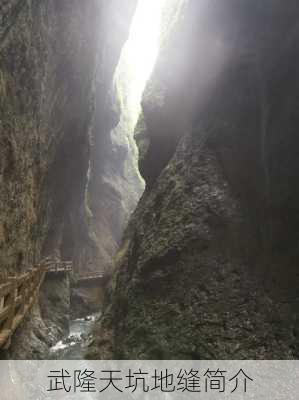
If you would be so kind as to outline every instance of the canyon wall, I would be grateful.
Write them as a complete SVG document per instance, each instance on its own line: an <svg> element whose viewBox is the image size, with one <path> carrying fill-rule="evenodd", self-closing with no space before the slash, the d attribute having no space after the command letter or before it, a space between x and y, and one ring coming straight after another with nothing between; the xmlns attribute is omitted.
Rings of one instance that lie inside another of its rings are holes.
<svg viewBox="0 0 299 400"><path fill-rule="evenodd" d="M96 245L95 252L91 253L91 262L87 263L90 270L99 270L111 273L112 259L120 244L121 237L130 215L134 210L143 190L143 186L138 172L136 146L131 133L126 127L120 126L121 114L125 111L119 97L118 89L114 81L116 66L120 60L120 54L129 32L129 23L136 8L137 0L124 2L114 1L108 7L103 21L105 40L100 53L101 61L98 69L95 93L96 101L95 117L91 135L91 149L90 164L86 194L86 207L88 211L88 216L90 235ZM120 94L126 97L126 92Z"/></svg>
<svg viewBox="0 0 299 400"><path fill-rule="evenodd" d="M116 260L117 266L107 297L104 315L95 328L95 339L88 356L94 358L157 359L164 358L194 359L297 358L299 353L298 330L298 231L299 178L298 151L298 53L299 33L298 26L299 6L294 0L285 3L275 0L243 2L236 0L189 0L174 31L163 48L143 101L143 116L136 131L140 150L140 170L146 181L146 190L129 224Z"/></svg>
<svg viewBox="0 0 299 400"><path fill-rule="evenodd" d="M28 269L40 261L42 256L55 253L63 258L72 258L70 242L79 240L84 234L83 200L89 155L89 142L88 131L92 118L92 92L96 66L98 24L100 15L99 3L95 0L83 7L80 1L32 1L27 2L19 1L1 3L1 14L2 20L0 68L1 74L1 209L0 213L1 239L1 272L3 279L9 274L17 274ZM69 301L64 301L69 294L68 278L59 279L50 291L55 301L48 302L47 315L56 314L53 321L49 320L54 337L50 335L41 318L39 307L35 308L13 340L11 350L14 357L36 357L41 355L58 332L62 333L68 327ZM47 299L49 282L44 282L43 291Z"/></svg>
<svg viewBox="0 0 299 400"><path fill-rule="evenodd" d="M126 2L126 7L120 6L118 1L52 0L9 1L3 0L0 6L0 180L0 271L2 282L9 276L26 270L46 256L50 255L73 260L75 271L83 271L98 249L90 228L88 209L86 205L86 188L88 184L88 170L91 165L94 118L96 107L96 101L105 103L113 74L121 49L126 37L136 1ZM66 276L56 282L46 280L41 290L41 311L37 304L31 314L13 339L10 356L15 358L30 357L34 358L43 356L48 346L67 329L70 297L69 280ZM99 70L106 71L101 73L102 87L98 83L96 77Z"/></svg>

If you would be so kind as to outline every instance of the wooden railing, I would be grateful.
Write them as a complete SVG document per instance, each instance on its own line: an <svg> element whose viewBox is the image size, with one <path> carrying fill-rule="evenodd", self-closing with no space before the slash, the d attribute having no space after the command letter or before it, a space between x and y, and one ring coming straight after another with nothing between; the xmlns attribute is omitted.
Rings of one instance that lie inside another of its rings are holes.
<svg viewBox="0 0 299 400"><path fill-rule="evenodd" d="M45 264L47 267L47 272L55 273L66 272L71 272L73 268L72 265L72 261L46 261Z"/></svg>
<svg viewBox="0 0 299 400"><path fill-rule="evenodd" d="M99 272L97 273L91 273L84 275L80 275L76 276L76 280L78 283L81 282L95 280L100 280L104 278L104 276L103 272Z"/></svg>
<svg viewBox="0 0 299 400"><path fill-rule="evenodd" d="M7 278L7 282L0 284L0 348L7 348L10 346L11 338L14 333L24 318L26 314L31 308L38 297L41 285L45 277L46 273L55 274L70 272L72 271L72 261L44 260L44 261L20 276ZM77 282L84 282L96 280L100 280L104 278L103 272L85 274L76 277Z"/></svg>
<svg viewBox="0 0 299 400"><path fill-rule="evenodd" d="M38 296L40 287L43 281L46 271L46 267L34 267L26 273L16 278L9 278L7 283L0 285L0 348L4 346L9 348L11 337L24 318L26 314L30 309Z"/></svg>
<svg viewBox="0 0 299 400"><path fill-rule="evenodd" d="M0 284L0 348L8 348L10 345L11 338L15 331L22 321L27 313L33 305L39 294L40 287L44 279L46 273L63 273L72 271L72 262L68 261L58 261L46 260L27 272L17 277L8 278L7 282Z"/></svg>

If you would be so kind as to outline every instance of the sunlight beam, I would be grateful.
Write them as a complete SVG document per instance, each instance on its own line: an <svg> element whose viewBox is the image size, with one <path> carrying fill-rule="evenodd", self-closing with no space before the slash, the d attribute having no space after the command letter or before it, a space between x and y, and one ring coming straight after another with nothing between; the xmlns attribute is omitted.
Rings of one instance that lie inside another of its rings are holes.
<svg viewBox="0 0 299 400"><path fill-rule="evenodd" d="M123 121L129 130L134 130L141 110L140 103L145 86L150 76L156 61L159 50L159 43L161 28L161 22L163 7L166 0L139 0L135 14L132 21L128 39L123 48L120 59L114 78L114 83L121 106L121 110L126 110L125 121Z"/></svg>

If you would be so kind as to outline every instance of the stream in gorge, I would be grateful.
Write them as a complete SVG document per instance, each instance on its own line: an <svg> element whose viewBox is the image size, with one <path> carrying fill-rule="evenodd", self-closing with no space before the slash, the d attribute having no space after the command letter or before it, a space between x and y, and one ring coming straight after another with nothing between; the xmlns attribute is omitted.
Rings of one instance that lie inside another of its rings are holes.
<svg viewBox="0 0 299 400"><path fill-rule="evenodd" d="M100 314L94 314L81 318L76 319L70 321L69 332L68 336L67 336L55 344L50 350L49 358L57 360L64 359L72 360L79 359L83 359L85 351L87 348L90 335L93 324L95 320L99 318Z"/></svg>

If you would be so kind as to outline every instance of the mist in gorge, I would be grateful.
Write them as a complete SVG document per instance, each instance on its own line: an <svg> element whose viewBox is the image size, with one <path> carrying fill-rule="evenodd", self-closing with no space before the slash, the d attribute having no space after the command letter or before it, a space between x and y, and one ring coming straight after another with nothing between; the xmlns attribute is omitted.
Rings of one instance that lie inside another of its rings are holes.
<svg viewBox="0 0 299 400"><path fill-rule="evenodd" d="M299 7L296 1L182 0L42 0L38 1L2 0L0 10L0 359L111 359L126 360L297 359L299 352L297 247L299 230L298 149L298 28Z"/></svg>
<svg viewBox="0 0 299 400"><path fill-rule="evenodd" d="M138 0L137 7L130 28L128 38L123 47L120 57L113 79L113 86L116 98L117 105L120 111L119 123L111 133L115 140L127 140L132 153L132 157L136 162L136 168L138 172L138 150L134 138L134 132L142 110L141 105L143 94L155 65L165 35L171 31L171 25L175 22L178 15L184 2L183 0L168 0L154 1Z"/></svg>
<svg viewBox="0 0 299 400"><path fill-rule="evenodd" d="M120 124L123 130L128 129L131 134L133 134L141 109L141 103L143 91L153 69L157 58L160 44L163 5L164 1L160 2L155 1L151 2L140 0L137 4L137 8L130 27L129 36L122 50L119 62L115 72L113 83L120 105L121 111Z"/></svg>

